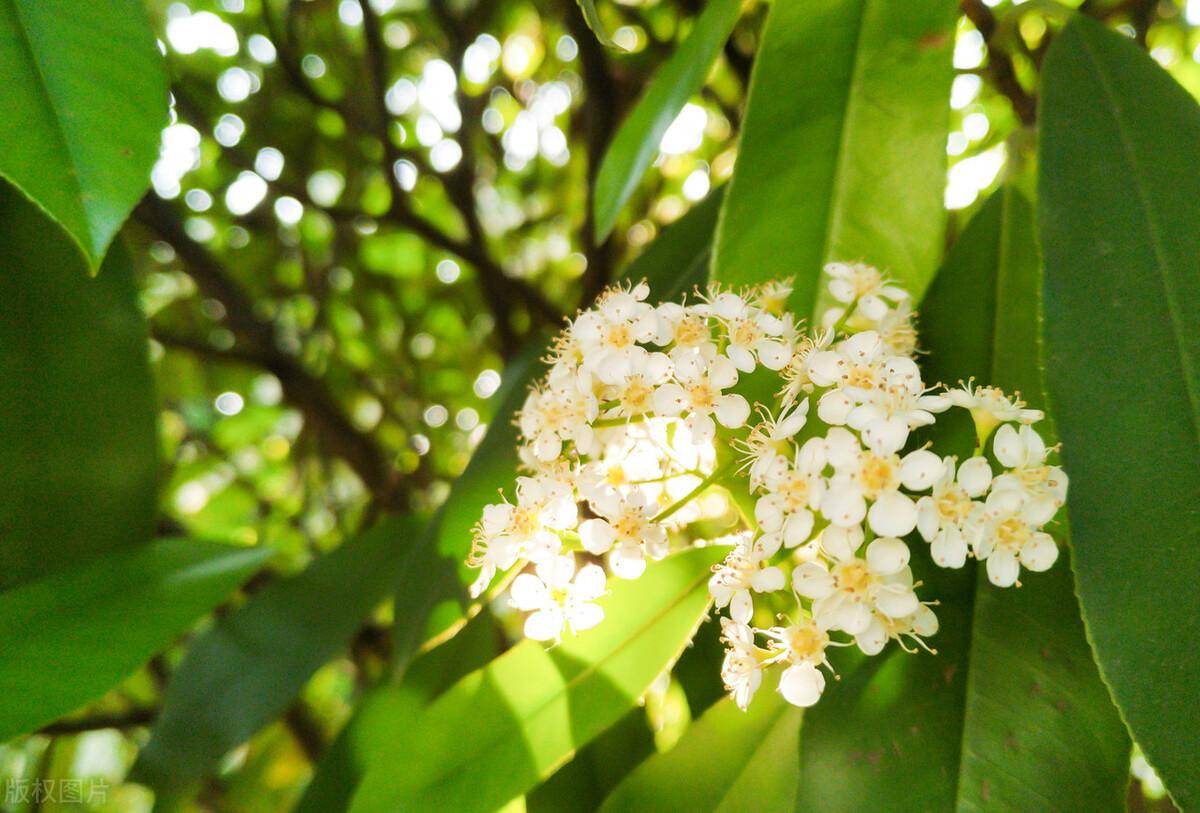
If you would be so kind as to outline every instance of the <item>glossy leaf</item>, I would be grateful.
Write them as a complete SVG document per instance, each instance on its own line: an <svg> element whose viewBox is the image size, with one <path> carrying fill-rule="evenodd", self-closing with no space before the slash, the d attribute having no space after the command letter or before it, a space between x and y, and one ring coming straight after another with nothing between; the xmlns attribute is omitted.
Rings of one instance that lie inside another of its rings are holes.
<svg viewBox="0 0 1200 813"><path fill-rule="evenodd" d="M742 711L728 698L721 700L692 725L673 749L649 758L609 796L601 810L606 813L635 810L650 813L734 813L750 809L762 813L779 813L792 810L796 789L794 757L798 744L802 710L785 702L773 686L764 685L747 711Z"/></svg>
<svg viewBox="0 0 1200 813"><path fill-rule="evenodd" d="M313 563L299 575L272 583L256 593L245 605L221 619L193 643L172 677L157 721L135 771L142 781L161 789L174 789L211 772L222 756L280 714L316 670L344 647L368 614L389 594L406 562L404 551L412 548L420 526L415 518L390 519Z"/></svg>
<svg viewBox="0 0 1200 813"><path fill-rule="evenodd" d="M798 315L808 317L818 305L819 272L830 260L861 260L881 267L919 298L937 268L943 239L943 190L956 4L951 0L903 4L890 0L816 0L773 3L756 58L734 175L717 231L713 278L736 285L796 276L791 306Z"/></svg>
<svg viewBox="0 0 1200 813"><path fill-rule="evenodd" d="M0 468L5 486L0 491L0 590L76 566L116 549L148 542L155 518L157 464L155 399L148 361L147 331L125 250L114 248L99 279L78 273L71 245L37 209L11 187L0 181L0 366L0 408L4 429L0 434Z"/></svg>
<svg viewBox="0 0 1200 813"><path fill-rule="evenodd" d="M139 547L112 552L82 567L51 575L0 594L0 638L4 643L4 657L0 661L0 741L40 727L102 695L225 598L270 556L268 550L236 548L190 540L161 540Z"/></svg>
<svg viewBox="0 0 1200 813"><path fill-rule="evenodd" d="M718 558L712 550L684 552L657 563L637 582L616 582L602 603L607 616L601 625L550 649L535 641L524 641L481 670L466 677L433 704L373 761L350 809L359 812L416 808L431 799L455 811L493 811L531 788L630 709L654 679L675 660L707 610L709 566Z"/></svg>
<svg viewBox="0 0 1200 813"><path fill-rule="evenodd" d="M710 0L687 36L655 76L614 137L602 161L593 188L596 239L601 242L610 234L621 209L636 189L644 173L657 154L662 137L690 97L699 91L739 16L741 0Z"/></svg>
<svg viewBox="0 0 1200 813"><path fill-rule="evenodd" d="M0 176L11 182L63 227L93 271L99 264L116 233L148 185L150 170L158 154L161 130L167 123L168 88L165 72L141 4L133 0L0 0L0 110Z"/></svg>
<svg viewBox="0 0 1200 813"><path fill-rule="evenodd" d="M410 726L426 706L468 673L484 666L499 653L500 633L491 614L485 611L477 615L453 639L417 657L400 682L385 684L374 689L359 701L352 716L322 759L313 778L296 808L296 813L340 813L348 809L353 794L367 769L371 756L385 750L385 744Z"/></svg>
<svg viewBox="0 0 1200 813"><path fill-rule="evenodd" d="M915 536L911 542L926 596L939 598L940 631L930 641L938 655L891 650L850 670L807 715L801 751L801 782L797 810L858 811L887 799L888 810L1122 810L1128 773L1129 741L1094 664L1081 621L1065 549L1050 572L1022 574L1023 587L1004 590L990 585L982 568L944 570L931 566L925 543ZM1021 393L1032 405L1043 406L1039 366L1038 301L1040 274L1031 207L1014 189L997 192L968 226L930 290L922 315L923 344L928 351L926 379L956 382L971 375ZM968 416L957 410L944 416L939 446L951 445L961 457L971 454L974 434ZM1053 528L1061 546L1066 528ZM1053 437L1047 421L1039 429Z"/></svg>
<svg viewBox="0 0 1200 813"><path fill-rule="evenodd" d="M1194 687L1200 683L1200 652L1193 643L1200 634L1200 521L1195 502L1200 490L1200 216L1200 112L1194 99L1132 42L1083 18L1068 24L1047 56L1041 112L1041 233L1046 255L1046 313L1049 385L1065 447L1063 456L1071 481L1071 505L1080 598L1101 668L1135 738L1182 808L1200 807L1200 712Z"/></svg>

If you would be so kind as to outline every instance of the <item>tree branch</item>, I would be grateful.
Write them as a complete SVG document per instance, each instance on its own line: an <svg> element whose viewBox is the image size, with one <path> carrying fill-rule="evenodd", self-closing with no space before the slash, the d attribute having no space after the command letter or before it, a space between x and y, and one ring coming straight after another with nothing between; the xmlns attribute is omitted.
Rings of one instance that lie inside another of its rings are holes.
<svg viewBox="0 0 1200 813"><path fill-rule="evenodd" d="M397 470L390 463L390 457L371 437L354 426L322 382L275 345L273 324L259 318L249 297L208 249L188 236L172 209L150 192L135 210L135 217L173 246L189 274L205 294L224 303L228 325L244 344L238 351L225 351L224 356L262 367L278 377L287 399L300 408L333 454L342 458L349 464L383 508L400 509L408 507L409 497ZM194 352L211 355L215 350L200 342L160 333L163 342Z"/></svg>
<svg viewBox="0 0 1200 813"><path fill-rule="evenodd" d="M1008 54L996 47L994 40L997 27L997 22L994 13L980 0L960 0L960 8L964 14L978 30L985 41L988 57L986 73L998 90L1009 99L1015 113L1022 123L1028 127L1036 122L1036 98L1024 89L1017 78L1012 59Z"/></svg>
<svg viewBox="0 0 1200 813"><path fill-rule="evenodd" d="M159 711L155 708L138 708L119 714L99 714L91 716L57 721L41 728L37 733L48 736L70 735L105 729L126 730L132 728L146 726L153 722Z"/></svg>

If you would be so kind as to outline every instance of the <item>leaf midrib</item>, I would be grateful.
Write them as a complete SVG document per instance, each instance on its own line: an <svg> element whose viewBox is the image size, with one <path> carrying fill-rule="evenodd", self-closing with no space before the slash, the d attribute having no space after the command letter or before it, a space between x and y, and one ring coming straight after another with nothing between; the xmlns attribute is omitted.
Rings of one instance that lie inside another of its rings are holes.
<svg viewBox="0 0 1200 813"><path fill-rule="evenodd" d="M86 229L88 241L92 241L92 237L87 210L83 197L83 190L79 175L79 163L62 123L62 116L49 90L49 82L44 72L22 12L22 6L20 0L8 0L16 19L20 42L38 79L37 93L51 113L53 131L68 161L68 174L74 194L71 201L79 206L75 215L82 217L82 225ZM83 245L78 236L66 224L62 224L72 239L87 256L91 254L90 248ZM2 175L11 182L31 200L35 200L16 179L6 172ZM54 221L59 221L58 215L50 212L40 201L35 201L40 209L44 210Z"/></svg>
<svg viewBox="0 0 1200 813"><path fill-rule="evenodd" d="M676 608L701 585L706 582L710 574L706 568L699 575L688 582L686 587L678 591L674 598L637 627L617 645L563 684L561 689L548 696L531 711L518 719L524 721L535 720L560 697L569 694L584 681L590 679L598 672L600 667L613 659ZM494 736L484 739L480 747L469 752L459 751L460 758L444 770L434 774L425 781L404 792L399 798L409 798L425 789L435 786L455 771L461 764L473 761L492 750L511 728L501 728ZM453 697L448 691L435 705L443 704Z"/></svg>

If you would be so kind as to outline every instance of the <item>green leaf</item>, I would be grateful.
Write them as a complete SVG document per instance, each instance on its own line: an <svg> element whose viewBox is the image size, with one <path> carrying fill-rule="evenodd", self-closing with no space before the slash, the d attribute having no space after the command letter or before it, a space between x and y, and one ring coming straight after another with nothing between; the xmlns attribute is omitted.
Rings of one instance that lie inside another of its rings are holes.
<svg viewBox="0 0 1200 813"><path fill-rule="evenodd" d="M92 271L99 265L112 239L148 185L150 170L158 154L161 129L167 124L168 80L141 4L134 0L0 0L0 110L0 174L34 201L68 233ZM69 255L70 265L76 265L77 258Z"/></svg>
<svg viewBox="0 0 1200 813"><path fill-rule="evenodd" d="M84 563L117 548L144 544L151 537L156 509L156 407L148 358L147 333L127 255L119 246L111 252L103 275L95 280L76 272L73 249L52 224L12 187L0 181L0 378L0 467L5 485L0 491L0 590Z"/></svg>
<svg viewBox="0 0 1200 813"><path fill-rule="evenodd" d="M1200 678L1200 607L1195 586L1200 573L1200 520L1195 503L1200 490L1200 200L1200 112L1195 101L1145 53L1119 35L1081 17L1065 27L1046 59L1041 114L1041 233L1046 255L1046 314L1049 386L1065 445L1063 456L1071 481L1071 503L1080 599L1101 668L1135 738L1181 808L1200 807L1200 707L1195 700Z"/></svg>
<svg viewBox="0 0 1200 813"><path fill-rule="evenodd" d="M350 809L356 812L418 808L435 798L442 808L461 812L492 811L536 785L633 706L655 678L674 661L707 611L709 566L718 558L711 549L685 552L654 564L637 582L617 582L602 602L607 616L601 625L548 650L540 643L526 640L481 670L472 673L435 702L412 725L389 742L386 751L375 756Z"/></svg>
<svg viewBox="0 0 1200 813"><path fill-rule="evenodd" d="M224 754L281 713L314 672L344 647L365 618L391 591L407 561L404 551L413 547L419 524L415 518L403 517L388 520L318 560L297 576L272 583L255 594L244 606L224 617L193 643L175 672L163 700L163 708L136 767L136 775L158 789L176 789L211 772Z"/></svg>
<svg viewBox="0 0 1200 813"><path fill-rule="evenodd" d="M722 699L693 724L672 750L649 758L610 795L600 811L607 813L635 810L650 813L732 813L752 809L758 813L780 813L791 810L796 791L796 776L792 759L798 746L802 710L787 703L773 686L764 686L745 713L728 698Z"/></svg>
<svg viewBox="0 0 1200 813"><path fill-rule="evenodd" d="M266 549L241 549L189 540L159 540L138 548L116 551L79 568L49 576L0 594L0 640L4 640L4 657L0 661L0 741L34 730L96 698L134 670L222 600L270 555Z"/></svg>
<svg viewBox="0 0 1200 813"><path fill-rule="evenodd" d="M588 27L599 42L606 47L624 51L624 49L617 45L608 33L596 7L594 0L577 0L578 5Z"/></svg>
<svg viewBox="0 0 1200 813"><path fill-rule="evenodd" d="M663 135L688 100L701 89L714 61L728 38L739 16L741 0L709 0L706 8L696 20L690 33L655 76L639 101L615 135L603 159L594 184L595 234L597 241L603 241L612 230L620 210L632 194L657 153Z"/></svg>
<svg viewBox="0 0 1200 813"><path fill-rule="evenodd" d="M1129 742L1092 659L1075 597L1066 549L1050 572L1023 574L1024 588L1003 590L990 585L982 568L943 570L931 566L924 542L913 539L924 596L939 599L940 632L930 640L938 655L905 653L895 647L848 672L807 715L801 750L801 784L797 810L861 810L885 801L889 810L1122 810L1128 774ZM956 382L971 375L1022 394L1030 403L1041 407L1038 322L1040 273L1031 206L1010 187L993 196L966 229L929 292L921 321L927 356L926 380ZM966 414L957 409L938 422L953 435L940 438L939 449L952 442L961 459L972 452L973 430ZM1062 546L1065 536L1060 527L1055 534Z"/></svg>
<svg viewBox="0 0 1200 813"><path fill-rule="evenodd" d="M889 0L813 0L809 2L779 2L772 4L756 59L734 175L717 231L713 279L737 285L796 276L791 308L800 316L813 316L819 302L818 283L822 266L831 260L861 260L882 268L919 298L935 271L941 254L944 221L943 198L951 61L956 5L952 0L900 4Z"/></svg>
<svg viewBox="0 0 1200 813"><path fill-rule="evenodd" d="M399 682L385 684L374 689L357 704L353 715L322 759L313 778L296 809L296 813L340 813L348 809L353 794L366 771L371 756L384 750L384 744L408 727L428 704L468 673L484 666L499 653L500 632L491 614L485 610L477 615L452 639L417 658Z"/></svg>

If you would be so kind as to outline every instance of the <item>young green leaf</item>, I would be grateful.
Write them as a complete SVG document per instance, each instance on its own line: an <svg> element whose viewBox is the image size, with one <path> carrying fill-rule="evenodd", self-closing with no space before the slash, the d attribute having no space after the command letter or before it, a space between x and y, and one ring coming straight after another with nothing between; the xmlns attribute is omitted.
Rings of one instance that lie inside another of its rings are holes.
<svg viewBox="0 0 1200 813"><path fill-rule="evenodd" d="M1049 572L1025 574L1024 588L996 589L973 563L959 571L934 568L925 554L915 556L929 595L938 596L939 633L928 641L938 654L902 652L897 647L847 673L806 716L797 810L852 811L885 804L888 810L1109 810L1122 808L1128 773L1129 741L1091 658L1065 552ZM922 314L923 345L928 352L925 380L955 382L973 374L1043 406L1039 368L1038 303L1040 277L1031 206L1010 187L994 195L963 233L929 292ZM970 420L956 413L939 420L951 433L961 457L971 454L974 433ZM1037 427L1054 441L1048 420ZM1065 528L1054 533L1065 546Z"/></svg>
<svg viewBox="0 0 1200 813"><path fill-rule="evenodd" d="M596 240L603 241L612 230L621 207L628 201L657 152L662 137L685 104L703 85L709 71L739 17L741 0L710 0L687 37L658 72L633 110L618 130L602 161L593 188Z"/></svg>
<svg viewBox="0 0 1200 813"><path fill-rule="evenodd" d="M792 758L798 746L802 710L787 703L772 686L763 686L745 713L727 697L716 704L691 726L672 750L653 756L622 782L605 801L600 813L636 810L651 813L733 813L750 809L763 813L791 812L796 791L796 774Z"/></svg>
<svg viewBox="0 0 1200 813"><path fill-rule="evenodd" d="M403 552L414 547L420 524L415 518L405 517L389 519L317 561L297 576L271 584L256 593L245 605L224 617L192 644L169 684L160 715L136 767L135 774L158 790L174 790L211 772L224 754L280 714L312 674L348 642L369 612L385 598L408 561Z"/></svg>
<svg viewBox="0 0 1200 813"><path fill-rule="evenodd" d="M84 566L29 582L0 594L0 640L4 640L4 656L0 661L0 740L31 731L102 695L220 602L270 556L268 550L236 548L190 540L160 540L139 547L112 552Z"/></svg>
<svg viewBox="0 0 1200 813"><path fill-rule="evenodd" d="M607 617L600 625L549 650L542 644L528 639L462 681L435 702L403 732L397 732L384 752L374 756L350 810L358 812L418 808L435 798L441 807L465 813L494 810L536 785L633 706L655 678L674 661L707 611L709 567L718 558L714 550L700 549L679 554L654 564L637 582L618 582L602 602Z"/></svg>
<svg viewBox="0 0 1200 813"><path fill-rule="evenodd" d="M1065 27L1046 58L1041 109L1041 234L1046 256L1046 314L1049 386L1065 446L1080 598L1101 668L1134 736L1182 809L1200 806L1200 712L1194 688L1200 683L1200 593L1200 519L1195 506L1200 487L1200 212L1200 109L1193 98L1131 41L1081 17Z"/></svg>
<svg viewBox="0 0 1200 813"><path fill-rule="evenodd" d="M155 400L148 358L147 332L127 254L120 246L111 251L103 275L95 280L77 272L72 245L36 208L10 186L0 181L0 380L0 464L5 486L0 491L0 590L79 565L115 549L145 544L151 536L156 508L157 449Z"/></svg>
<svg viewBox="0 0 1200 813"><path fill-rule="evenodd" d="M576 0L587 26L599 42L606 47L618 50L622 50L609 35L596 7L595 0Z"/></svg>
<svg viewBox="0 0 1200 813"><path fill-rule="evenodd" d="M98 267L116 233L148 185L150 169L158 155L161 129L167 124L168 85L166 75L141 4L133 0L89 0L83 4L66 0L0 0L0 109L5 110L0 126L0 176L11 182L64 229L92 272ZM73 267L78 258L67 256Z"/></svg>
<svg viewBox="0 0 1200 813"><path fill-rule="evenodd" d="M791 306L799 316L810 317L818 304L819 276L823 264L832 260L861 260L879 266L919 298L937 268L943 239L943 194L951 62L956 4L950 0L921 3L897 3L884 0L815 0L811 2L777 2L772 5L756 58L735 171L717 231L713 279L738 285L796 276Z"/></svg>

